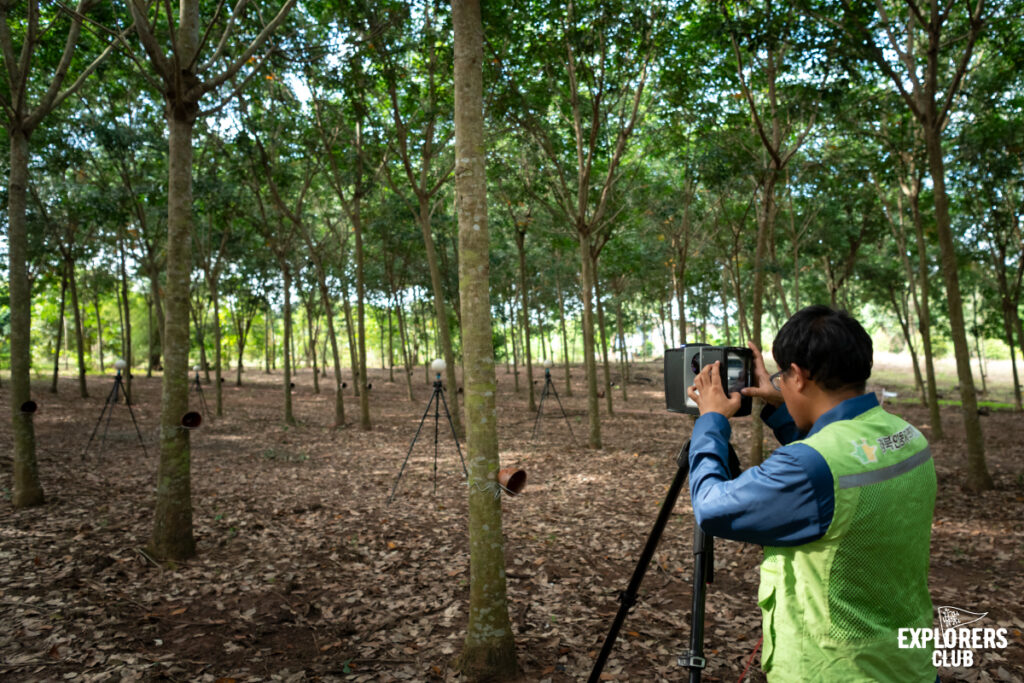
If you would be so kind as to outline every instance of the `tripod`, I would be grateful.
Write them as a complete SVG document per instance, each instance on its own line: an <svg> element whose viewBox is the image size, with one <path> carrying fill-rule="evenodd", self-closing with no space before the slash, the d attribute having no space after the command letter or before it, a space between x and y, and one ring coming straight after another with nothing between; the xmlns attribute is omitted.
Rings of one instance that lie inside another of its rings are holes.
<svg viewBox="0 0 1024 683"><path fill-rule="evenodd" d="M209 412L208 407L200 381L200 377L198 367L196 367L194 379L191 385L191 392L197 392L199 396L201 408L205 419L209 420Z"/></svg>
<svg viewBox="0 0 1024 683"><path fill-rule="evenodd" d="M468 473L458 440L444 396L444 387L439 372L433 385L433 392L406 455L387 502L390 505L414 446L433 403L434 407L434 453L433 482L434 492L436 495L438 443L440 408L443 404L446 418L451 429L455 443L466 478L468 479Z"/></svg>
<svg viewBox="0 0 1024 683"><path fill-rule="evenodd" d="M558 404L573 441L574 445L576 445L575 437L572 431L570 423L562 405L553 381L552 381L549 368L545 368L545 385L542 392L538 408L531 440L535 439L541 416L541 413L544 401L548 394L549 390L553 393Z"/></svg>
<svg viewBox="0 0 1024 683"><path fill-rule="evenodd" d="M597 683L627 614L637 601L637 593L680 492L689 474L689 440L677 455L678 469L643 549L627 588L619 596L620 606L587 682ZM703 648L706 588L706 584L713 582L714 567L713 552L713 537L708 535L695 522L693 547L694 559L692 613L689 649L677 658L678 665L689 669L689 683L700 683L702 670L707 666ZM729 470L732 478L736 477L740 470L739 461L733 446L729 444Z"/></svg>
<svg viewBox="0 0 1024 683"><path fill-rule="evenodd" d="M100 414L93 431L80 458L84 460L87 452L106 413L107 419L100 447L100 457L102 457L102 450L109 427L114 405L118 403L120 394L123 392L125 396L125 403L128 408L134 426L135 426L139 441L144 453L148 457L140 430L123 384L122 373L119 368L114 380L114 384L106 399L104 406Z"/></svg>

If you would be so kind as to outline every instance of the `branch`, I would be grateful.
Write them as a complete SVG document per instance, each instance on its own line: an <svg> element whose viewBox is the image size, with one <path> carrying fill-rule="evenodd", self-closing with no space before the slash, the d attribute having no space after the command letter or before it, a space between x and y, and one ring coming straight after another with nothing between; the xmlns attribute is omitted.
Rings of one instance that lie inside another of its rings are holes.
<svg viewBox="0 0 1024 683"><path fill-rule="evenodd" d="M227 67L222 73L208 81L199 84L190 89L186 95L187 101L198 101L203 95L212 91L234 76L249 60L283 22L297 0L286 0L279 12L234 62Z"/></svg>
<svg viewBox="0 0 1024 683"><path fill-rule="evenodd" d="M169 83L173 77L171 64L167 59L155 38L148 21L142 11L143 0L128 0L129 9L141 44L149 57L153 67L164 82Z"/></svg>
<svg viewBox="0 0 1024 683"><path fill-rule="evenodd" d="M239 0L228 19L228 24L212 57L199 68L195 72L201 72L212 66L215 61L220 55L229 34L233 26L234 18L239 11L240 11L249 0ZM218 0L217 6L213 15L208 22L206 29L200 39L197 50L192 62L186 66L187 70L192 71L195 66L199 56L210 35L211 32L225 4L225 0Z"/></svg>

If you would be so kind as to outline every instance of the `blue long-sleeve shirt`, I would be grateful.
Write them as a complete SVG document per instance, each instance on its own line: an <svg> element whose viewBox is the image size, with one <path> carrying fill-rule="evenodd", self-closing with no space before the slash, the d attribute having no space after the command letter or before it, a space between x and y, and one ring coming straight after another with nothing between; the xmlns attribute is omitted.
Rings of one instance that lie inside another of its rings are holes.
<svg viewBox="0 0 1024 683"><path fill-rule="evenodd" d="M746 470L738 478L730 480L728 470L728 446L731 430L728 420L720 413L708 413L697 418L691 438L690 452L690 494L696 519L704 531L714 536L762 545L783 546L801 545L822 538L832 521L835 504L832 473L821 454L805 444L792 442L810 436L832 422L853 418L879 405L875 394L869 393L842 402L821 416L806 434L800 432L784 405L776 409L767 406L760 416L773 431L782 446L760 465Z"/></svg>

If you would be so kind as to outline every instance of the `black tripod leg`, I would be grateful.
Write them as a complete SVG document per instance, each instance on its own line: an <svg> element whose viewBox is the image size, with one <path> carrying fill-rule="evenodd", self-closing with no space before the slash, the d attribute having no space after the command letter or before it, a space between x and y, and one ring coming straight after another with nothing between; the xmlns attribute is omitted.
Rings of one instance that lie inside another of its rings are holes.
<svg viewBox="0 0 1024 683"><path fill-rule="evenodd" d="M434 450L433 473L433 495L436 495L437 473L438 447L440 407L440 401L435 402L434 427Z"/></svg>
<svg viewBox="0 0 1024 683"><path fill-rule="evenodd" d="M440 396L444 406L446 416L452 432L454 442L464 471L464 475L468 480L468 470L459 444L459 440L455 430L447 404L442 389Z"/></svg>
<svg viewBox="0 0 1024 683"><path fill-rule="evenodd" d="M539 423L542 412L543 404L548 392L548 388L550 384L550 377L548 377L539 402L532 435L531 436L531 440L535 440Z"/></svg>
<svg viewBox="0 0 1024 683"><path fill-rule="evenodd" d="M713 581L713 537L708 535L695 522L694 535L694 565L690 644L688 650L678 657L678 665L689 669L689 683L699 683L703 670L706 666L706 659L704 655L704 630L706 595L706 586Z"/></svg>
<svg viewBox="0 0 1024 683"><path fill-rule="evenodd" d="M431 406L437 394L436 389L428 403L417 430L411 442L404 461L397 476L391 493L386 504L390 504L394 496L401 478L410 456L413 448L421 430Z"/></svg>
<svg viewBox="0 0 1024 683"><path fill-rule="evenodd" d="M81 459L84 460L90 446L98 430L100 424L103 420L104 415L107 411L109 407L112 413L112 398L114 397L117 390L117 384L115 380L115 384L105 401L104 406L97 421L93 431L90 436L85 448L82 453Z"/></svg>
<svg viewBox="0 0 1024 683"><path fill-rule="evenodd" d="M597 683L616 640L622 624L630 609L636 602L638 590L664 530L668 522L679 494L684 485L689 472L689 462L687 456L688 442L678 456L679 467L646 542L628 586L619 596L620 607L588 679L589 683Z"/></svg>
<svg viewBox="0 0 1024 683"><path fill-rule="evenodd" d="M132 408L130 403L127 405L133 424L134 425L139 439L140 445L144 453L144 455L148 460L148 454L145 448L144 441L139 427Z"/></svg>
<svg viewBox="0 0 1024 683"><path fill-rule="evenodd" d="M551 387L564 419L570 432L571 437L575 446L576 442L571 426L571 424L563 408L558 394L553 382L552 381Z"/></svg>

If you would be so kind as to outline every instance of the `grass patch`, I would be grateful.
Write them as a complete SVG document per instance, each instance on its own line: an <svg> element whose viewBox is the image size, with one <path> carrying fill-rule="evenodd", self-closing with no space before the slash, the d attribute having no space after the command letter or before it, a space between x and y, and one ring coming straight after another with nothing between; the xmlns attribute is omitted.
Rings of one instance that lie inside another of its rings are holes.
<svg viewBox="0 0 1024 683"><path fill-rule="evenodd" d="M977 402L979 407L986 407L990 409L1010 412L1014 410L1014 404L995 401L982 400ZM887 399L887 402L899 404L920 404L920 398L897 398ZM951 399L939 399L938 401L940 406L949 406L962 407L962 401Z"/></svg>

